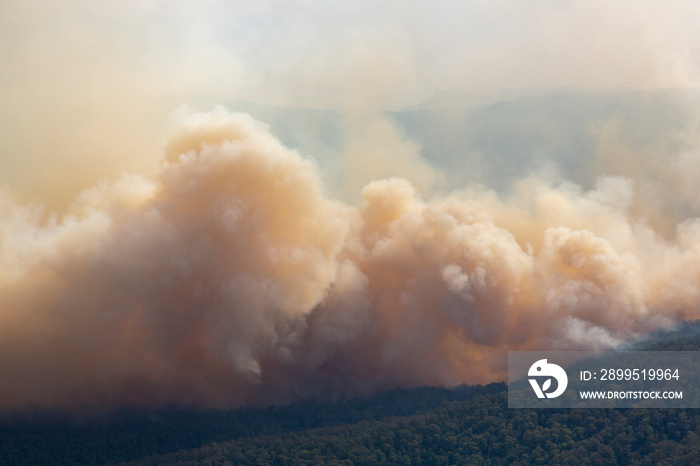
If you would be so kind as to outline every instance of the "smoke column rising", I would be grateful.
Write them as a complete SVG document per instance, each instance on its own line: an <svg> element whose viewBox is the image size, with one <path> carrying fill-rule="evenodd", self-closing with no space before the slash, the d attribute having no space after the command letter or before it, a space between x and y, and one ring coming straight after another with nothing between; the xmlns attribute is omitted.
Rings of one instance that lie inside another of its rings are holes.
<svg viewBox="0 0 700 466"><path fill-rule="evenodd" d="M427 203L406 180L392 178L372 182L361 191L365 203L357 209L328 197L315 164L281 145L261 122L218 108L208 114L180 111L158 173L151 178L129 174L81 193L66 217L46 217L38 207L19 205L6 198L0 200L0 407L5 410L29 407L89 408L134 403L219 407L290 402L296 399L339 399L394 388L430 384L483 383L505 379L505 350L606 348L700 314L700 221L691 218L678 225L674 241L665 240L627 210L635 193L633 183L621 177L603 178L590 193L564 183L556 186L536 178L522 180L513 199L501 199L489 191L470 189Z"/></svg>

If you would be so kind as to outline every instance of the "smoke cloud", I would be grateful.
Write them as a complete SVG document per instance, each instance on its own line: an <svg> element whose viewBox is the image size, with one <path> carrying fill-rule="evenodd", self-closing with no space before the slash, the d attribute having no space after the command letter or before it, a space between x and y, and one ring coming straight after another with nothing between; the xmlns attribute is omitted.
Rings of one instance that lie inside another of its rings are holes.
<svg viewBox="0 0 700 466"><path fill-rule="evenodd" d="M363 205L354 208L328 196L316 164L282 145L261 122L218 108L206 114L180 110L173 118L163 161L153 176L129 174L80 193L65 216L45 215L40 207L0 198L0 407L5 410L32 407L92 408L125 404L171 404L216 407L289 402L298 399L339 399L394 388L431 384L484 383L505 378L505 350L610 348L647 332L700 316L700 220L690 218L677 225L673 240L664 238L630 210L636 186L624 177L603 177L592 191L533 177L520 181L512 198L503 199L487 189L473 188L428 201L405 179L391 178L370 182L362 189Z"/></svg>
<svg viewBox="0 0 700 466"><path fill-rule="evenodd" d="M339 1L180 1L4 0L0 3L0 102L0 138L4 144L0 164L0 183L24 203L39 200L53 210L63 211L77 193L123 171L153 174L157 169L163 119L181 104L195 105L202 96L212 96L216 102L243 100L281 107L368 110L399 109L426 100L438 89L465 89L494 96L509 88L616 86L642 89L697 86L700 82L700 6L693 0L633 0L485 1L473 0L379 2L367 0Z"/></svg>

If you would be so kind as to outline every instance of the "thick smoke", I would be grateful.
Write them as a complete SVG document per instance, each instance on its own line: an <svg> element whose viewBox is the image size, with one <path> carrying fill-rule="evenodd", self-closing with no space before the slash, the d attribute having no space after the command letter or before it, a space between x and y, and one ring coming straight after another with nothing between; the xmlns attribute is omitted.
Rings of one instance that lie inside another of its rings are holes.
<svg viewBox="0 0 700 466"><path fill-rule="evenodd" d="M130 174L82 193L64 218L46 217L37 206L21 206L4 197L0 202L0 407L97 407L133 403L194 405L212 407L289 402L298 399L338 399L392 388L431 384L482 383L504 379L506 350L610 348L650 331L700 316L700 221L692 218L678 225L674 242L663 238L629 210L635 187L625 178L604 178L589 192L532 178L521 181L513 198L504 200L485 190L471 189L426 203L407 181L395 178L375 181L363 188L364 205L358 209L331 199L325 192L316 165L281 145L260 122L219 108L209 114L181 112L158 173L150 178Z"/></svg>

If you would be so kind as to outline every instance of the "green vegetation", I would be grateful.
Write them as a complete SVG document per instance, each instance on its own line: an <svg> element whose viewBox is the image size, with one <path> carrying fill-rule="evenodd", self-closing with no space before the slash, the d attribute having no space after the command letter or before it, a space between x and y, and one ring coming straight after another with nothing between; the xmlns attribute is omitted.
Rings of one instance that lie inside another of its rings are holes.
<svg viewBox="0 0 700 466"><path fill-rule="evenodd" d="M517 410L508 408L503 385L497 384L488 387L448 389L422 389L385 394L375 398L334 405L297 405L288 407L219 412L189 412L179 411L124 415L100 427L96 421L67 428L65 420L32 431L27 424L23 430L3 431L0 458L1 464L97 464L130 461L134 464L436 464L583 464L693 464L700 456L700 410ZM441 407L409 416L384 416L395 410L430 408L438 398ZM463 401L449 401L456 395L464 397Z"/></svg>
<svg viewBox="0 0 700 466"><path fill-rule="evenodd" d="M478 396L467 402L452 402L435 411L409 417L400 417L256 438L213 444L202 448L143 460L143 464L431 464L692 464L700 459L700 410L526 410L508 409L505 393Z"/></svg>
<svg viewBox="0 0 700 466"><path fill-rule="evenodd" d="M43 464L280 464L673 464L697 464L700 458L700 409L622 409L538 410L508 409L505 384L492 384L487 386L444 388L423 388L383 393L369 398L336 403L302 403L289 406L213 411L174 409L123 409L89 417L47 412L6 416L0 420L0 465ZM657 350L697 350L700 346L700 325L697 321L673 333L659 333L643 348Z"/></svg>
<svg viewBox="0 0 700 466"><path fill-rule="evenodd" d="M267 438L288 433L339 425L354 425L364 422L378 422L389 417L407 417L434 410L447 403L505 391L505 384L492 384L485 387L462 386L449 389L430 387L383 393L368 399L359 399L338 403L301 403L284 407L246 408L236 410L152 409L127 408L100 415L78 416L58 412L24 413L0 419L0 465L29 464L66 465L115 463L133 461L156 454L161 454L199 447L216 442L239 440L245 443L255 438Z"/></svg>

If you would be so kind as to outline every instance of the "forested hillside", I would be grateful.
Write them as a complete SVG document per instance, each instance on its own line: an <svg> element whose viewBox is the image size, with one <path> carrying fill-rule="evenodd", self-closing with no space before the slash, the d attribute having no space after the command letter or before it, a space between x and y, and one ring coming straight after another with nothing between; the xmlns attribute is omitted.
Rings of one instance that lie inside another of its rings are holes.
<svg viewBox="0 0 700 466"><path fill-rule="evenodd" d="M568 464L595 463L630 464L691 464L700 458L700 409L632 409L528 410L507 408L506 386L502 383L483 386L444 388L431 387L394 391L339 403L302 403L288 406L216 411L124 408L100 414L79 415L56 412L21 413L3 417L0 426L0 464L215 464L476 464ZM700 346L700 322L686 324L672 332L658 332L637 345L641 350L698 350Z"/></svg>
<svg viewBox="0 0 700 466"><path fill-rule="evenodd" d="M503 392L477 397L465 402L452 402L439 409L419 415L358 423L214 444L199 449L143 460L139 464L452 464L675 464L693 464L700 456L700 410L522 410L507 408L507 395Z"/></svg>
<svg viewBox="0 0 700 466"><path fill-rule="evenodd" d="M368 399L351 400L341 403L301 403L288 406L205 411L190 409L146 409L135 407L123 408L99 414L92 413L80 415L57 412L18 413L0 418L0 464L45 464L58 465L115 463L138 460L145 457L199 447L210 443L240 440L244 443L255 438L268 438L288 433L340 425L354 425L364 422L377 422L390 417L405 418L434 410L450 402L462 402L488 394L504 393L505 384L492 384L488 386L442 388L429 387L378 394Z"/></svg>

